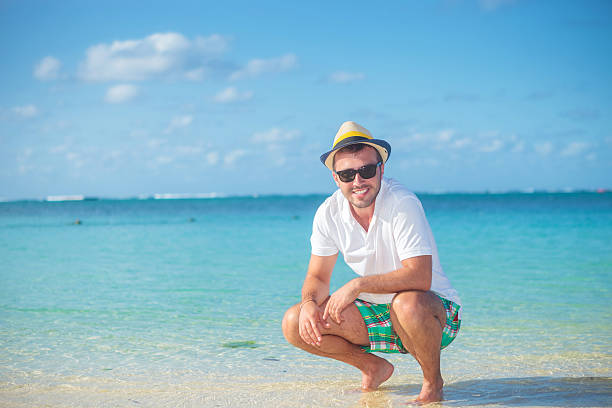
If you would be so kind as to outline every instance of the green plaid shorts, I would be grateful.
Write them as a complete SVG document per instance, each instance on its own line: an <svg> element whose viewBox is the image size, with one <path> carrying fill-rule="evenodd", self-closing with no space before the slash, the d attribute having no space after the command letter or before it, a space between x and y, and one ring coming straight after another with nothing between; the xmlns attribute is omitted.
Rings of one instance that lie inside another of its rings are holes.
<svg viewBox="0 0 612 408"><path fill-rule="evenodd" d="M400 338L393 329L390 314L390 304L375 304L364 301L360 299L356 299L354 303L358 308L363 318L367 328L369 337L370 345L362 348L368 352L403 353L409 353L404 347ZM445 326L442 333L441 349L447 347L456 337L460 328L461 322L459 319L459 310L461 306L447 299L438 296L442 302L446 311L447 317Z"/></svg>

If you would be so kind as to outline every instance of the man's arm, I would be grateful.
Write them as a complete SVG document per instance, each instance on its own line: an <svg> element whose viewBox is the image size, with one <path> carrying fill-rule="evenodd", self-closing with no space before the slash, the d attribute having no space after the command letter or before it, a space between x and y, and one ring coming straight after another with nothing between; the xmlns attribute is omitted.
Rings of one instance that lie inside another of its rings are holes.
<svg viewBox="0 0 612 408"><path fill-rule="evenodd" d="M327 325L322 318L322 312L320 305L328 298L331 277L338 254L328 256L323 256L311 255L307 274L302 289L302 301L300 305L299 326L299 331L300 335L305 342L312 345L320 345L321 337L320 331L321 325Z"/></svg>
<svg viewBox="0 0 612 408"><path fill-rule="evenodd" d="M360 277L353 279L332 294L327 304L322 317L323 321L330 317L339 324L341 323L341 312L351 303L356 299L361 292L378 293L394 293L409 290L416 290L427 291L431 288L432 274L432 257L428 255L409 258L402 260L402 268L384 274Z"/></svg>
<svg viewBox="0 0 612 408"><path fill-rule="evenodd" d="M380 293L394 293L407 290L416 290L427 291L431 289L432 275L432 259L431 255L423 255L402 260L402 268L385 274L361 277L356 279L359 292Z"/></svg>

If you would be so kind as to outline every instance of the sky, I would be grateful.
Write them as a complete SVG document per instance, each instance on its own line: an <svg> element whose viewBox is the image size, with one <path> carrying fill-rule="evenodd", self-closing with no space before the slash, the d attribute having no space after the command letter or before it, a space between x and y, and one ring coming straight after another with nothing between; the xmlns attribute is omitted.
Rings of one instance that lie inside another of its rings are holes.
<svg viewBox="0 0 612 408"><path fill-rule="evenodd" d="M37 199L56 194L122 198L162 193L214 193L227 195L331 193L337 187L318 156L330 149L335 133L344 121L353 120L393 147L384 173L417 192L596 189L612 187L612 1L467 0L363 2L212 1L63 1L0 0L0 199Z"/></svg>

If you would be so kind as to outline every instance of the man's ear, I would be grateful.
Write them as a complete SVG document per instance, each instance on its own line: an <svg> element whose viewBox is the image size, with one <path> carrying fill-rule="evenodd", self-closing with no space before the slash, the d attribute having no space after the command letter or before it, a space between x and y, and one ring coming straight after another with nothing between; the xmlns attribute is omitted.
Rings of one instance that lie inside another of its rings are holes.
<svg viewBox="0 0 612 408"><path fill-rule="evenodd" d="M383 162L380 167L381 177L383 176L384 172L385 163Z"/></svg>
<svg viewBox="0 0 612 408"><path fill-rule="evenodd" d="M336 173L334 172L332 172L333 178L337 186L340 187L340 182Z"/></svg>

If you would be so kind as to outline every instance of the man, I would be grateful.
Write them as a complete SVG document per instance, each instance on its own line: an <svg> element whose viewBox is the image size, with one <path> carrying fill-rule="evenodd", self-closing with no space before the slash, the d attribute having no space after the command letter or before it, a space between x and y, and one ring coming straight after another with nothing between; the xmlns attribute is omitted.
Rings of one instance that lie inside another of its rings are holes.
<svg viewBox="0 0 612 408"><path fill-rule="evenodd" d="M383 177L386 162L392 149L386 141L373 138L369 131L354 122L344 122L337 133L331 150L321 156L321 160L330 170L339 189L320 206L315 215L311 239L312 251L307 273L302 290L302 301L289 309L282 320L283 332L288 342L310 353L335 359L352 365L362 371L362 389L366 391L375 389L393 374L393 364L371 352L410 353L420 365L424 379L417 402L433 402L442 400L443 381L440 371L440 351L454 339L460 327L460 299L441 269L434 239L420 202L417 197L395 181ZM331 275L339 252L343 253L345 262L359 277L353 279L329 296Z"/></svg>

